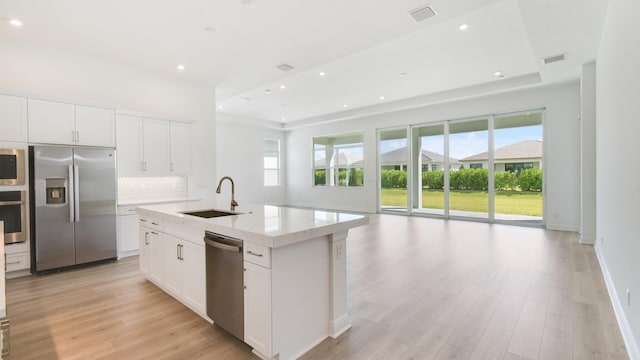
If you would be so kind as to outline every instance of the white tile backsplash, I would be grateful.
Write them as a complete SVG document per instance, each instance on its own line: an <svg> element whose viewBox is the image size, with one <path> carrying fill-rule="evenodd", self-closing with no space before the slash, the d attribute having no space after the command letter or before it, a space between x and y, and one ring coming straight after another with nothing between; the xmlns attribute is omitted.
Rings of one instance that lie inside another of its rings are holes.
<svg viewBox="0 0 640 360"><path fill-rule="evenodd" d="M165 177L118 177L118 201L122 203L127 202L140 202L178 199L187 198L188 194L188 180L186 176L169 176Z"/></svg>

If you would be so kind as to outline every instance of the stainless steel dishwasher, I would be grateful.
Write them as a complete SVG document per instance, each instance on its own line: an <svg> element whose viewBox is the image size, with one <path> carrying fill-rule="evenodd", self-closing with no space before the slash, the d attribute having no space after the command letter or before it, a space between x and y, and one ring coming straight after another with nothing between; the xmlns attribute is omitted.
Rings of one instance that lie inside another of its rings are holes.
<svg viewBox="0 0 640 360"><path fill-rule="evenodd" d="M206 246L206 278L207 300L207 314L216 324L244 342L244 300L243 277L243 241L207 231L204 238Z"/></svg>

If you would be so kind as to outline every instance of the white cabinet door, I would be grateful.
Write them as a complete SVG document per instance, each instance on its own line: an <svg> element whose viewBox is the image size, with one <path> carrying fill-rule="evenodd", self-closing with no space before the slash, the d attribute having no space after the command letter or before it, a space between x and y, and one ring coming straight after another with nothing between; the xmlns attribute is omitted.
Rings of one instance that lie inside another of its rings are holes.
<svg viewBox="0 0 640 360"><path fill-rule="evenodd" d="M150 275L150 279L158 284L162 285L164 281L165 274L165 259L164 252L165 254L164 241L164 234L161 233L154 230L151 230L148 238L151 245Z"/></svg>
<svg viewBox="0 0 640 360"><path fill-rule="evenodd" d="M151 243L149 239L152 229L143 226L139 226L139 266L142 273L146 275L150 275L151 271L151 260L152 252Z"/></svg>
<svg viewBox="0 0 640 360"><path fill-rule="evenodd" d="M27 99L13 96L0 95L0 141L24 142L28 142L27 106Z"/></svg>
<svg viewBox="0 0 640 360"><path fill-rule="evenodd" d="M33 99L28 99L28 118L29 142L34 143L64 144L75 145L75 106L72 104L52 102L48 101Z"/></svg>
<svg viewBox="0 0 640 360"><path fill-rule="evenodd" d="M145 173L152 175L165 175L169 173L169 122L167 121L145 118L143 124L143 154Z"/></svg>
<svg viewBox="0 0 640 360"><path fill-rule="evenodd" d="M165 268L164 285L167 291L180 298L182 291L182 263L180 255L181 248L181 244L179 239L173 236L164 234L165 242L165 250L164 254L165 258L164 263Z"/></svg>
<svg viewBox="0 0 640 360"><path fill-rule="evenodd" d="M79 145L114 147L116 146L115 137L115 111L112 110L76 105L75 109L76 121L76 144Z"/></svg>
<svg viewBox="0 0 640 360"><path fill-rule="evenodd" d="M192 147L191 128L190 124L171 122L170 125L170 172L177 174L187 174L191 172L191 151Z"/></svg>
<svg viewBox="0 0 640 360"><path fill-rule="evenodd" d="M118 231L118 251L119 257L122 257L121 254L128 252L134 251L139 249L139 229L138 231L139 223L139 217L136 215L119 215L118 218L119 222Z"/></svg>
<svg viewBox="0 0 640 360"><path fill-rule="evenodd" d="M259 353L268 358L272 358L271 320L272 313L271 302L271 270L246 261L244 263L244 282L245 286L244 301L244 325L245 337L244 341L251 346Z"/></svg>
<svg viewBox="0 0 640 360"><path fill-rule="evenodd" d="M194 244L188 241L183 241L181 250L182 264L182 282L183 300L201 313L206 315L206 278L205 247Z"/></svg>
<svg viewBox="0 0 640 360"><path fill-rule="evenodd" d="M143 167L142 163L143 159L142 134L142 118L125 115L117 115L116 131L117 135L116 140L118 176L128 176L139 175L143 173Z"/></svg>

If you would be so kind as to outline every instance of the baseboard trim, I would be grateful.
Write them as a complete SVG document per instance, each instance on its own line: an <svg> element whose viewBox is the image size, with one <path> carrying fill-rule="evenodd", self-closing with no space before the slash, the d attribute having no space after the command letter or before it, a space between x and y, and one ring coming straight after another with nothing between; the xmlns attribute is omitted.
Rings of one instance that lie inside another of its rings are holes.
<svg viewBox="0 0 640 360"><path fill-rule="evenodd" d="M599 247L595 245L595 252L602 271L605 282L613 307L616 318L618 322L629 357L632 360L640 360L640 348L636 342L629 323L625 315L622 304L615 288L612 278L610 274L603 255L600 251Z"/></svg>
<svg viewBox="0 0 640 360"><path fill-rule="evenodd" d="M571 232L579 232L579 228L575 226L566 225L560 224L553 224L547 223L545 227L550 230L570 231Z"/></svg>

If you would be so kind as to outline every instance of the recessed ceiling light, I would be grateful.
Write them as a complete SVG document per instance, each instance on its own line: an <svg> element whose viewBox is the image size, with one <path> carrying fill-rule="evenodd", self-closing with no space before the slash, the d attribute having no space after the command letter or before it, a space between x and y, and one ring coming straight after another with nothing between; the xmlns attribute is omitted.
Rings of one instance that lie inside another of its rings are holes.
<svg viewBox="0 0 640 360"><path fill-rule="evenodd" d="M401 77L406 77L408 74L405 72L403 72L399 74Z"/></svg>
<svg viewBox="0 0 640 360"><path fill-rule="evenodd" d="M223 109L223 105L219 105L218 107L219 109Z"/></svg>
<svg viewBox="0 0 640 360"><path fill-rule="evenodd" d="M16 27L21 27L23 25L21 21L17 19L12 19L8 22L10 22L10 24Z"/></svg>
<svg viewBox="0 0 640 360"><path fill-rule="evenodd" d="M286 89L286 85L282 84L281 86L280 84L280 89Z"/></svg>
<svg viewBox="0 0 640 360"><path fill-rule="evenodd" d="M379 99L381 100L385 100L385 96L380 96Z"/></svg>
<svg viewBox="0 0 640 360"><path fill-rule="evenodd" d="M318 73L318 76L323 77L327 74L323 71L322 71Z"/></svg>
<svg viewBox="0 0 640 360"><path fill-rule="evenodd" d="M265 89L265 94L271 94L272 91L269 89Z"/></svg>
<svg viewBox="0 0 640 360"><path fill-rule="evenodd" d="M177 68L177 70L181 71L185 70L185 66L182 64L178 64L176 68Z"/></svg>
<svg viewBox="0 0 640 360"><path fill-rule="evenodd" d="M244 98L241 98L241 100L247 102L251 101L251 98L246 97L242 97Z"/></svg>
<svg viewBox="0 0 640 360"><path fill-rule="evenodd" d="M282 117L281 120L284 121L287 119L284 117Z"/></svg>
<svg viewBox="0 0 640 360"><path fill-rule="evenodd" d="M459 26L459 30L464 31L465 31L469 28L468 24L462 24Z"/></svg>
<svg viewBox="0 0 640 360"><path fill-rule="evenodd" d="M348 107L348 104L344 104L343 107L346 108Z"/></svg>
<svg viewBox="0 0 640 360"><path fill-rule="evenodd" d="M503 72L499 71L495 71L497 72L493 72L495 73L493 74L495 77L502 78L505 76Z"/></svg>

